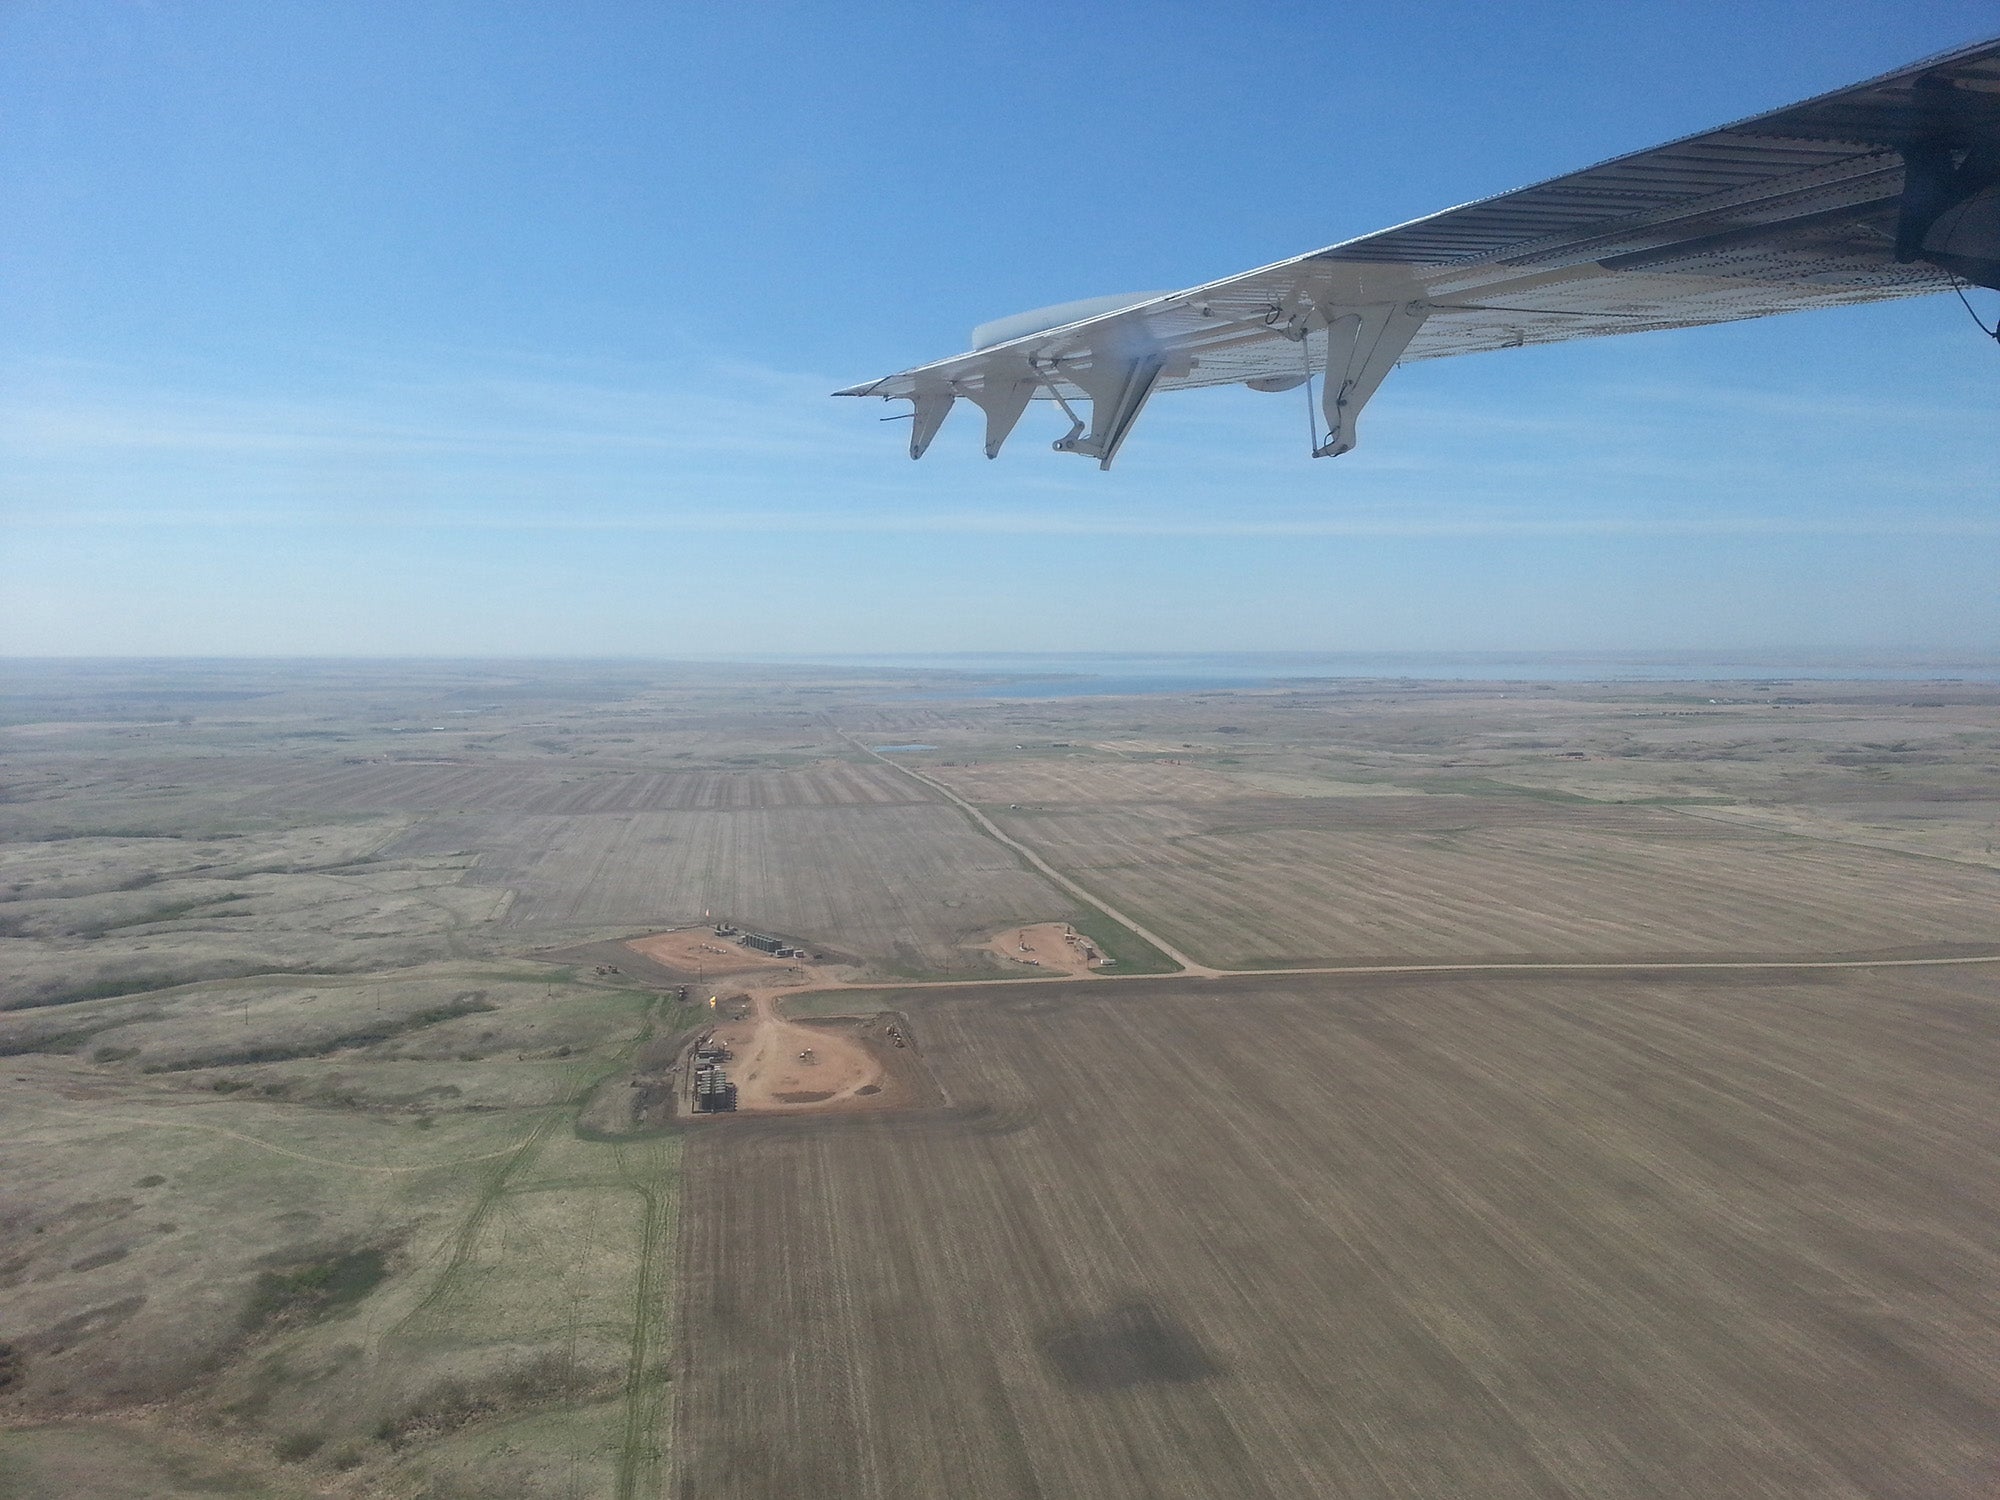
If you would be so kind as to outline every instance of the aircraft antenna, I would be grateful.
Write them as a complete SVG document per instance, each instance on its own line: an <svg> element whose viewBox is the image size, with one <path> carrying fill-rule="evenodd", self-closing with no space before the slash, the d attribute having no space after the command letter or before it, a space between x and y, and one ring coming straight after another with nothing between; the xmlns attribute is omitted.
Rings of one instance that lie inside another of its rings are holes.
<svg viewBox="0 0 2000 1500"><path fill-rule="evenodd" d="M1968 315L1983 334L2000 343L2000 316L1996 316L1995 324L1991 328L1982 320L1966 294L1965 284L1962 280L1954 278L1952 288Z"/></svg>

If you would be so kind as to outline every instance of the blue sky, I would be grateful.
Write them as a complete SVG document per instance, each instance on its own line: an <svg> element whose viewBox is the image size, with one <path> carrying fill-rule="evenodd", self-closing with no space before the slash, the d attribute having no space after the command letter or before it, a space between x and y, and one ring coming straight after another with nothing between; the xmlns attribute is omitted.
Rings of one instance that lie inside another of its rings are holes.
<svg viewBox="0 0 2000 1500"><path fill-rule="evenodd" d="M1423 364L1391 376L1346 458L1309 461L1302 401L1231 390L1155 401L1111 474L1045 449L1064 423L1034 412L999 462L978 455L976 413L960 413L917 466L879 404L829 399L832 388L954 351L983 319L1077 296L1192 284L1787 102L2000 30L1986 3L890 5L11 0L0 29L0 650L20 654L643 654L875 650L1574 649L1841 646L2000 650L2000 489L1992 464L2000 354L1946 298Z"/></svg>

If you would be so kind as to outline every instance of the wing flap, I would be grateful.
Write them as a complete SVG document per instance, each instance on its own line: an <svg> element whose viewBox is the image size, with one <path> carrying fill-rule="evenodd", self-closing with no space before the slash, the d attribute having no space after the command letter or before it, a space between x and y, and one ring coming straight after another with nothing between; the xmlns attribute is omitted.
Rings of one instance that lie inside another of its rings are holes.
<svg viewBox="0 0 2000 1500"><path fill-rule="evenodd" d="M1985 255L2000 269L2000 247L1973 243L1970 255L1922 257L1927 224L1911 225L1920 187L1932 217L1981 193L2000 193L2000 38L1802 103L1180 292L1070 306L1083 315L1049 328L1028 315L983 326L982 333L1020 335L837 393L915 399L920 393L970 396L989 410L989 456L1012 428L1020 395L1118 408L1057 448L1096 455L1106 464L1152 392L1251 382L1266 390L1290 389L1328 368L1328 330L1346 317L1380 321L1396 308L1422 308L1400 361L1705 324L1938 292ZM1959 245L1992 217L1982 209L1957 229ZM1327 421L1337 431L1334 390L1327 390Z"/></svg>

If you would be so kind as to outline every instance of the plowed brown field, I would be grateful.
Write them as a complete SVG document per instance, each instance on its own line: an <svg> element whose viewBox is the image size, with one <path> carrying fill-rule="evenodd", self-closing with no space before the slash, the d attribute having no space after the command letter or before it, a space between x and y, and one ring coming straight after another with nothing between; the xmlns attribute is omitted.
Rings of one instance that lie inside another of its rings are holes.
<svg viewBox="0 0 2000 1500"><path fill-rule="evenodd" d="M1029 803L1093 804L1144 801L1202 801L1243 796L1244 783L1213 770L1164 762L1080 759L1008 760L968 765L925 765L920 769L971 802L988 804Z"/></svg>
<svg viewBox="0 0 2000 1500"><path fill-rule="evenodd" d="M384 762L289 772L256 800L266 807L320 812L401 811L491 811L554 815L680 810L882 805L924 800L912 783L879 766L831 761L791 770L698 771L584 770L562 765L445 765Z"/></svg>
<svg viewBox="0 0 2000 1500"><path fill-rule="evenodd" d="M1322 962L1544 957L1796 957L2000 940L2000 882L1992 870L1843 843L1808 841L1654 809L1441 797L1414 797L1083 809L994 815L1001 825L1065 873L1209 964L1235 968Z"/></svg>
<svg viewBox="0 0 2000 1500"><path fill-rule="evenodd" d="M544 932L665 927L701 921L704 914L826 946L893 972L910 974L967 973L969 964L989 962L961 945L980 945L998 928L1069 914L1077 903L970 826L957 809L935 803L853 808L790 808L557 817L523 815L433 819L410 848L485 850L472 879L517 891L507 919L514 928Z"/></svg>
<svg viewBox="0 0 2000 1500"><path fill-rule="evenodd" d="M909 998L912 1021L951 1107L872 1120L729 1124L690 1135L680 1243L672 1493L690 1500L935 1496L966 1500L1295 1500L1299 1498L1983 1496L2000 1476L2000 1125L2000 996L1988 971L1685 979L1271 980L997 987Z"/></svg>

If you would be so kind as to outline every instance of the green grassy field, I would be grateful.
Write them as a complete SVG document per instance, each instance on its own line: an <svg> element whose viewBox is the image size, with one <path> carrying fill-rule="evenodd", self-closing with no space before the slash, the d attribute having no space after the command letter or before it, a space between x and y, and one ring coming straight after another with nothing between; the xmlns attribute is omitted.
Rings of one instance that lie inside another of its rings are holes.
<svg viewBox="0 0 2000 1500"><path fill-rule="evenodd" d="M164 1402L208 1412L221 1446L208 1458L258 1494L281 1468L344 1474L373 1486L424 1485L430 1493L649 1493L658 1461L660 1322L678 1159L677 1138L599 1144L577 1136L580 1103L644 1041L657 1007L649 995L544 980L531 969L440 968L364 980L196 985L153 997L61 1006L70 1021L103 1025L87 1054L17 1049L0 1095L18 1215L5 1234L13 1324L53 1330L22 1342L11 1395L24 1418L77 1403L139 1410ZM58 1422L13 1459L28 1493L66 1493L78 1432ZM172 1444L128 1464L137 1496L174 1464ZM144 1455L152 1429L136 1419L119 1428L127 1452Z"/></svg>

